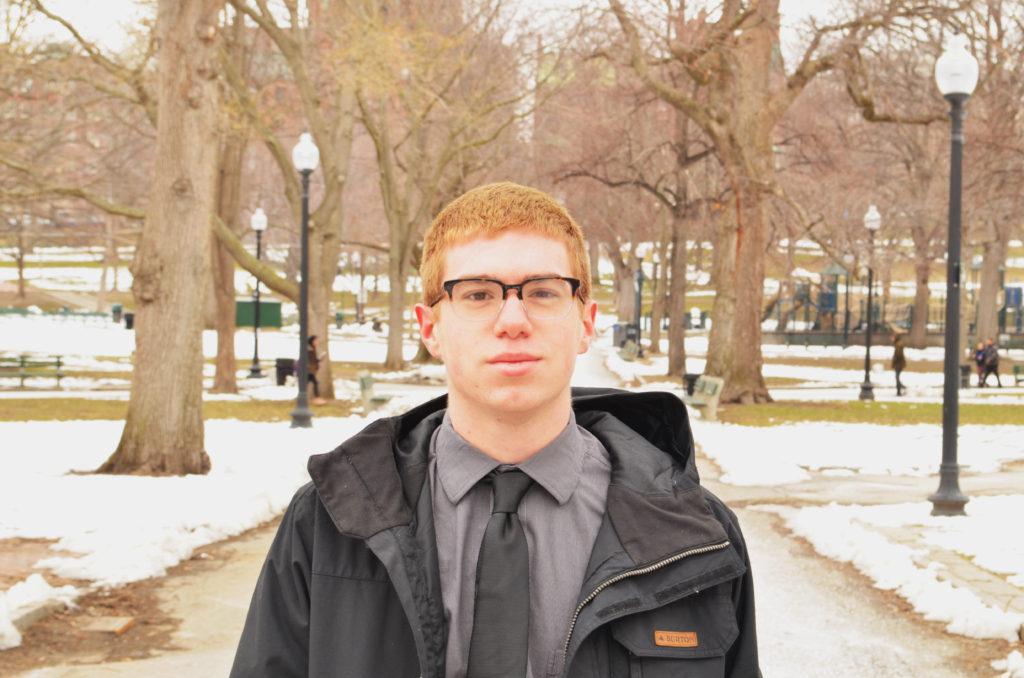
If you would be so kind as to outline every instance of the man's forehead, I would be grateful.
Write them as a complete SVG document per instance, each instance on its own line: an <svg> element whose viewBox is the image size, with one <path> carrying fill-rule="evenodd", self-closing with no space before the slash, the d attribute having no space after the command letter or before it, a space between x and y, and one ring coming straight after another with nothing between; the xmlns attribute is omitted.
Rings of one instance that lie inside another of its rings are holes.
<svg viewBox="0 0 1024 678"><path fill-rule="evenodd" d="M510 276L520 279L538 277L570 275L568 244L560 239L529 231L516 230L503 232L493 236L478 236L452 245L445 255L445 278L460 277L491 277Z"/></svg>

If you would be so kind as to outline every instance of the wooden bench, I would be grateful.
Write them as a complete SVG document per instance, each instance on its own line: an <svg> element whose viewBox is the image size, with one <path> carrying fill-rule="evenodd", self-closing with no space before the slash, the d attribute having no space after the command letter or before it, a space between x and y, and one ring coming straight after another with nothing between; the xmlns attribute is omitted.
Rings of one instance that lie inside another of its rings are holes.
<svg viewBox="0 0 1024 678"><path fill-rule="evenodd" d="M358 377L359 381L360 394L365 413L390 401L394 397L389 395L379 395L374 393L374 381L372 375L363 371Z"/></svg>
<svg viewBox="0 0 1024 678"><path fill-rule="evenodd" d="M619 357L626 362L634 362L639 357L640 349L636 342L627 339L618 352Z"/></svg>
<svg viewBox="0 0 1024 678"><path fill-rule="evenodd" d="M1015 386L1020 384L1020 383L1024 382L1024 365L1013 365L1013 374L1014 382Z"/></svg>
<svg viewBox="0 0 1024 678"><path fill-rule="evenodd" d="M47 358L34 358L24 355L14 357L0 357L0 377L14 377L20 380L19 388L24 389L26 378L49 377L56 379L58 388L60 388L60 381L65 376L62 371L62 356L54 356Z"/></svg>
<svg viewBox="0 0 1024 678"><path fill-rule="evenodd" d="M717 410L719 401L724 384L724 379L717 377L702 375L697 379L692 396L688 395L683 396L684 403L700 411L702 419L717 421Z"/></svg>

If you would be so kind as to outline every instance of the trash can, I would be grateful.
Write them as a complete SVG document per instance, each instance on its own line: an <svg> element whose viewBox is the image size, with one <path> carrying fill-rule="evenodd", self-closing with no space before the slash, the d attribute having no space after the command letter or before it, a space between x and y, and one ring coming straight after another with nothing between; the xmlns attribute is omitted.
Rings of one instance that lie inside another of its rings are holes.
<svg viewBox="0 0 1024 678"><path fill-rule="evenodd" d="M124 313L124 317L125 327L126 330L133 330L134 326L134 313L128 312L129 313Z"/></svg>
<svg viewBox="0 0 1024 678"><path fill-rule="evenodd" d="M112 321L118 325L122 320L123 312L123 304L112 304L111 309Z"/></svg>
<svg viewBox="0 0 1024 678"><path fill-rule="evenodd" d="M625 326L625 341L632 341L639 346L639 328L635 323L630 323Z"/></svg>
<svg viewBox="0 0 1024 678"><path fill-rule="evenodd" d="M619 323L615 323L612 327L613 335L613 346L620 349L625 342L625 326Z"/></svg>
<svg viewBox="0 0 1024 678"><path fill-rule="evenodd" d="M295 359L287 358L277 358L275 364L276 382L278 386L284 386L289 375L293 375L295 371Z"/></svg>
<svg viewBox="0 0 1024 678"><path fill-rule="evenodd" d="M344 314L341 310L335 313L335 318L336 328L341 329L344 319Z"/></svg>
<svg viewBox="0 0 1024 678"><path fill-rule="evenodd" d="M972 368L970 365L963 364L959 365L960 375L960 388L970 388L970 380L972 372Z"/></svg>

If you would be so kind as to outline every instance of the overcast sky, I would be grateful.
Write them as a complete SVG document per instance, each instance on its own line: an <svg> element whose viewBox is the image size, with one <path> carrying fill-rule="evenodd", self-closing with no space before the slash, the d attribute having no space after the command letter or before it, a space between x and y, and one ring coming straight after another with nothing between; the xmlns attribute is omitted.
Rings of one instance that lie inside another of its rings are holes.
<svg viewBox="0 0 1024 678"><path fill-rule="evenodd" d="M125 27L134 24L151 10L135 0L45 0L46 6L52 11L65 17L88 38L113 51L120 49L127 40ZM780 9L782 16L782 41L787 61L791 61L800 43L796 27L810 16L824 17L840 0L781 0ZM579 4L579 0L519 0L540 9L553 9L571 7ZM63 29L47 21L43 21L32 27L33 35L54 34Z"/></svg>

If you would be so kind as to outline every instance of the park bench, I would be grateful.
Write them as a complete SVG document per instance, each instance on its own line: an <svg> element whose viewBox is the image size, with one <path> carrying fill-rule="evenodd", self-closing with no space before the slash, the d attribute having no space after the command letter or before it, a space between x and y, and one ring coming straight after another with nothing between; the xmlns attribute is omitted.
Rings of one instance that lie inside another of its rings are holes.
<svg viewBox="0 0 1024 678"><path fill-rule="evenodd" d="M372 375L365 372L359 373L359 387L364 411L367 412L386 403L391 400L394 396L386 395L379 395L374 392L374 381Z"/></svg>
<svg viewBox="0 0 1024 678"><path fill-rule="evenodd" d="M33 358L23 355L15 357L0 357L0 377L14 377L20 380L19 388L24 388L26 378L51 377L56 379L58 388L60 388L60 381L65 376L61 370L63 365L61 356L54 356L47 358Z"/></svg>
<svg viewBox="0 0 1024 678"><path fill-rule="evenodd" d="M696 380L693 395L683 395L683 402L700 411L702 419L713 421L717 420L717 410L719 401L724 384L724 379L717 377L702 375Z"/></svg>
<svg viewBox="0 0 1024 678"><path fill-rule="evenodd" d="M1024 365L1013 365L1013 374L1014 382L1015 386L1020 384L1020 383L1024 382Z"/></svg>
<svg viewBox="0 0 1024 678"><path fill-rule="evenodd" d="M637 343L630 339L631 340L626 340L618 352L619 357L626 362L634 362L639 356L640 350Z"/></svg>

